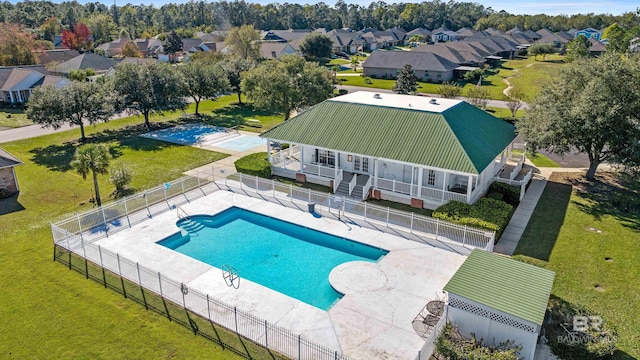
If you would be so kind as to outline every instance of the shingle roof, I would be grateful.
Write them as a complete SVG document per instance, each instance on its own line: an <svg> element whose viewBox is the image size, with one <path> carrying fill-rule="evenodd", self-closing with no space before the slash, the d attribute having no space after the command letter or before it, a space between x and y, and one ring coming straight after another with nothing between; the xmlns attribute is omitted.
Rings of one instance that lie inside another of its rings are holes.
<svg viewBox="0 0 640 360"><path fill-rule="evenodd" d="M24 163L9 153L5 150L1 148L0 149L0 169L8 167L12 167L22 164Z"/></svg>
<svg viewBox="0 0 640 360"><path fill-rule="evenodd" d="M281 56L284 49L291 47L288 43L276 42L264 42L260 44L260 53L263 58L268 59L272 59L277 58ZM273 55L275 52L275 58Z"/></svg>
<svg viewBox="0 0 640 360"><path fill-rule="evenodd" d="M1 90L4 91L19 90L23 90L32 86L44 78L45 75L39 72L33 70L20 68L14 68L10 73L2 85ZM24 88L14 89L17 85L28 79L31 79ZM35 74L39 75L36 77L32 76Z"/></svg>
<svg viewBox="0 0 640 360"><path fill-rule="evenodd" d="M554 272L521 262L497 254L475 249L468 257L444 288L445 291L539 325L542 325L555 275Z"/></svg>
<svg viewBox="0 0 640 360"><path fill-rule="evenodd" d="M455 104L441 112L437 112L398 107L397 102L402 101L407 103L429 100L424 97L392 94L381 94L380 105L363 104L344 102L338 97L323 102L264 133L263 137L284 142L304 144L358 154L474 174L478 174L500 154L515 137L515 131L513 126L463 101L447 100L439 100L444 103L455 102ZM343 97L369 96L373 98L374 92L356 92Z"/></svg>
<svg viewBox="0 0 640 360"><path fill-rule="evenodd" d="M55 49L53 50L46 50L38 54L40 64L47 64L53 62L63 62L71 59L79 55L78 51L74 49Z"/></svg>
<svg viewBox="0 0 640 360"><path fill-rule="evenodd" d="M423 71L431 71L446 72L451 71L456 68L458 64L444 58L431 52L401 51L391 51L377 50L372 52L363 64L363 67L400 69L409 63L414 70Z"/></svg>
<svg viewBox="0 0 640 360"><path fill-rule="evenodd" d="M114 60L107 58L91 53L85 53L75 57L56 66L56 71L62 73L70 73L71 70L84 69L90 68L99 71L105 71L114 66L117 63Z"/></svg>

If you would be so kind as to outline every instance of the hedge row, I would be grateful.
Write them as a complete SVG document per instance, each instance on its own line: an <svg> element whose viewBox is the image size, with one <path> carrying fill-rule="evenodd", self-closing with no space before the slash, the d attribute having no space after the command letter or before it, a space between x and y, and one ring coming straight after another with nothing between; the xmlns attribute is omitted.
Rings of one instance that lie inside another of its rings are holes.
<svg viewBox="0 0 640 360"><path fill-rule="evenodd" d="M241 158L234 162L237 171L241 173L252 175L265 178L271 178L271 168L267 158L267 152L261 152L248 155Z"/></svg>
<svg viewBox="0 0 640 360"><path fill-rule="evenodd" d="M503 201L490 198L482 198L474 205L470 205L462 202L452 201L439 207L433 212L432 217L458 224L476 227L496 232L496 239L498 239L504 230L510 219L513 210L513 206Z"/></svg>
<svg viewBox="0 0 640 360"><path fill-rule="evenodd" d="M494 182L490 187L489 192L495 192L499 193L503 195L502 200L513 206L517 206L520 201L520 186L516 186L498 182Z"/></svg>

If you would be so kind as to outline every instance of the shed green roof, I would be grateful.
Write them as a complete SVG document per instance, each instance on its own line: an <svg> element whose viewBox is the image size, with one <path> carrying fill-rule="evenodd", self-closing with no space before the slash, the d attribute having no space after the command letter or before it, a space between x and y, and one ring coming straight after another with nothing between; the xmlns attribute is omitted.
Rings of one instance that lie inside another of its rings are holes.
<svg viewBox="0 0 640 360"><path fill-rule="evenodd" d="M476 302L511 315L537 324L542 325L555 275L554 272L514 260L504 256L476 249L470 255L443 289L450 293Z"/></svg>
<svg viewBox="0 0 640 360"><path fill-rule="evenodd" d="M303 144L345 152L451 170L478 175L504 150L515 137L514 126L485 112L463 101L441 112L435 112L395 107L339 101L340 97L323 102L262 134L262 137L289 143Z"/></svg>

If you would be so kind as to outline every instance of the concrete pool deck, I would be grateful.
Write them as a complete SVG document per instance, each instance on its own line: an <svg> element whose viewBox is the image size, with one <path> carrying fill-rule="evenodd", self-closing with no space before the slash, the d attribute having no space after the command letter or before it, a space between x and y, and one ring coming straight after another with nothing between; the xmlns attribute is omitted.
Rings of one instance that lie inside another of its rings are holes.
<svg viewBox="0 0 640 360"><path fill-rule="evenodd" d="M355 261L342 264L333 269L328 279L335 288L346 295L327 311L322 310L243 278L241 273L239 288L229 287L224 281L221 270L155 243L178 231L176 210L165 212L130 228L122 230L96 242L103 248L116 252L125 257L219 300L302 335L310 340L339 351L354 359L409 359L415 357L425 342L414 330L412 322L427 302L443 295L441 290L465 260L465 256L436 247L375 230L322 217L236 193L225 191L218 191L180 206L189 214L214 214L235 206L388 250L388 254L376 263Z"/></svg>

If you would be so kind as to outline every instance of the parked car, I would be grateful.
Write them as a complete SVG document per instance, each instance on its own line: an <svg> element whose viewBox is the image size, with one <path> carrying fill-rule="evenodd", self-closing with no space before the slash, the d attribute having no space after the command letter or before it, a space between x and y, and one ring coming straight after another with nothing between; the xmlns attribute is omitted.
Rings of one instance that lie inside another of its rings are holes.
<svg viewBox="0 0 640 360"><path fill-rule="evenodd" d="M343 52L339 52L335 53L335 55L341 58L348 60L350 59L349 55Z"/></svg>

